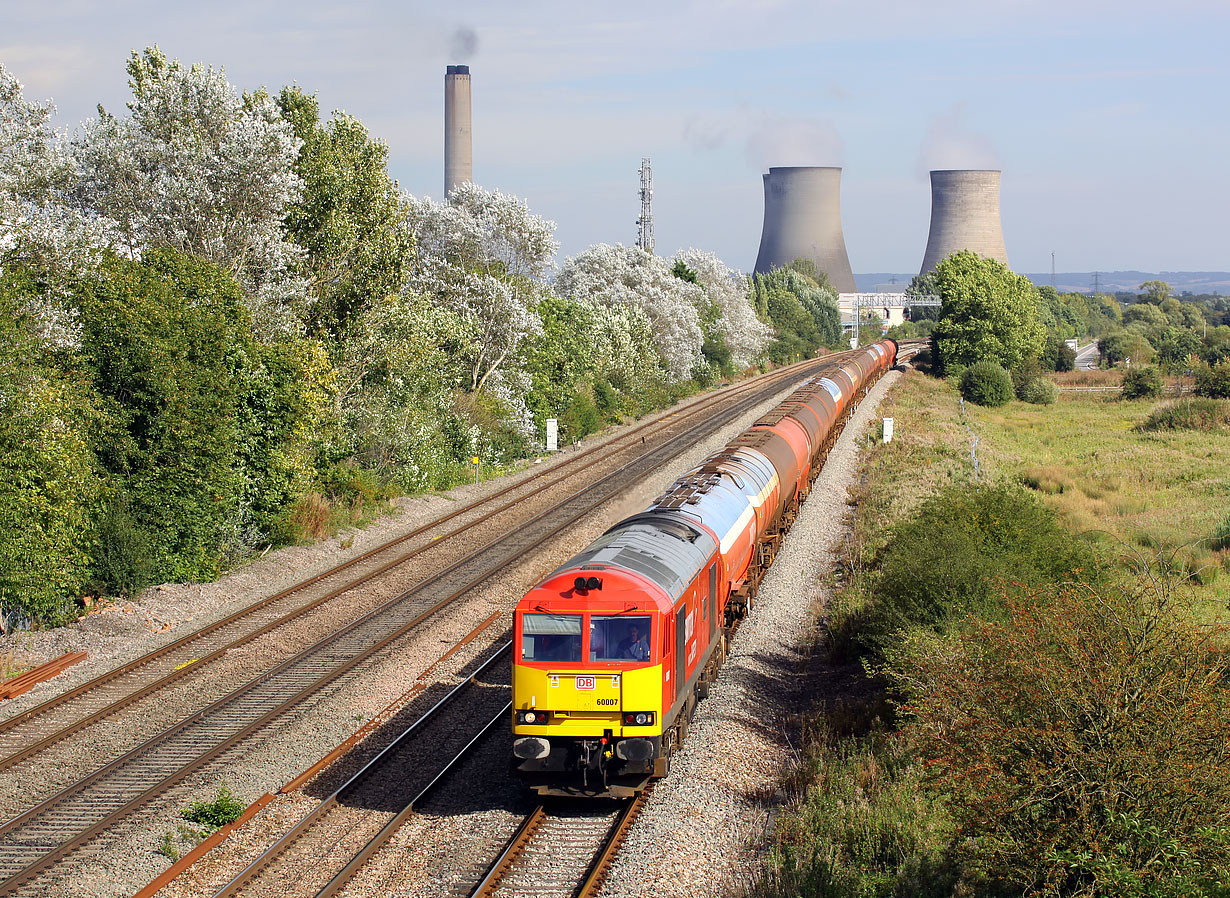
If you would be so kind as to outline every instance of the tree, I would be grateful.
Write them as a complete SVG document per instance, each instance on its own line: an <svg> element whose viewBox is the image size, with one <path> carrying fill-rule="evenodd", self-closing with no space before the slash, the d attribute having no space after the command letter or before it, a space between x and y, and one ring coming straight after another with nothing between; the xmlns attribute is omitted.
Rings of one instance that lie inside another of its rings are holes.
<svg viewBox="0 0 1230 898"><path fill-rule="evenodd" d="M703 338L698 310L705 297L700 287L674 276L665 260L635 247L601 244L586 250L565 262L554 284L561 295L598 302L610 306L627 305L642 311L651 325L656 348L666 373L673 382L685 381L703 361L702 352Z"/></svg>
<svg viewBox="0 0 1230 898"><path fill-rule="evenodd" d="M1159 305L1172 296L1172 291L1171 287L1167 282L1158 280L1153 280L1142 283L1139 287L1144 299L1153 304Z"/></svg>
<svg viewBox="0 0 1230 898"><path fill-rule="evenodd" d="M406 220L408 206L387 170L388 146L372 138L359 120L337 111L326 125L321 124L317 99L296 87L284 88L276 101L283 117L291 124L301 144L294 169L303 182L302 197L286 209L285 230L292 241L305 250L299 268L306 279L312 300L306 316L310 331L343 338L353 318L363 314L370 300L402 292L408 282L414 251L413 238Z"/></svg>
<svg viewBox="0 0 1230 898"><path fill-rule="evenodd" d="M559 244L554 240L554 223L532 214L523 200L466 183L451 191L447 204L425 199L408 198L408 218L417 249L410 277L410 289L431 297L437 305L452 312L465 322L473 339L466 352L470 366L470 390L479 391L516 351L523 340L541 332L541 322L532 309L548 292L544 282Z"/></svg>
<svg viewBox="0 0 1230 898"><path fill-rule="evenodd" d="M921 297L938 296L938 289L936 284L934 271L914 276L911 280L905 291L907 297ZM936 306L912 306L907 308L910 314L910 320L916 322L924 320L938 320L940 316L940 308Z"/></svg>
<svg viewBox="0 0 1230 898"><path fill-rule="evenodd" d="M944 259L935 269L935 283L942 301L941 318L933 334L941 366L968 366L979 360L991 360L1011 369L1025 359L1039 357L1043 349L1045 330L1039 318L1037 290L1028 279L1014 273L1003 263L963 250Z"/></svg>
<svg viewBox="0 0 1230 898"><path fill-rule="evenodd" d="M128 118L118 118L101 109L99 118L88 122L73 147L79 180L74 192L85 208L114 220L129 254L136 257L146 248L167 247L211 261L240 283L258 329L265 336L292 333L297 325L291 307L302 302L303 285L292 278L299 250L286 240L281 224L289 206L300 198L303 184L295 169L300 141L266 92L238 95L222 71L196 64L186 68L154 47L132 54L127 66L133 97Z"/></svg>
<svg viewBox="0 0 1230 898"><path fill-rule="evenodd" d="M739 370L749 367L764 349L772 335L771 327L758 320L749 298L746 277L740 272L729 268L713 253L695 249L679 251L676 257L676 266L690 271L710 302L717 308L716 328L724 344L729 350L731 364Z"/></svg>
<svg viewBox="0 0 1230 898"><path fill-rule="evenodd" d="M789 266L753 276L751 288L753 306L758 314L772 325L776 332L776 338L766 351L769 357L779 363L794 361L797 357L813 355L819 346L838 346L842 341L841 319L837 306L837 293L829 286L822 286Z"/></svg>
<svg viewBox="0 0 1230 898"><path fill-rule="evenodd" d="M226 272L199 258L167 249L146 251L139 262L114 257L105 263L102 277L83 280L78 291L83 332L81 357L102 400L107 417L95 434L99 462L124 496L123 512L151 561L148 574L152 581L207 579L217 575L227 555L241 553L267 539L275 518L307 484L310 438L329 403L328 365L292 340L266 346L256 342L240 288Z"/></svg>
<svg viewBox="0 0 1230 898"><path fill-rule="evenodd" d="M15 308L35 334L49 344L63 348L74 345L80 336L71 308L62 301L70 279L92 267L115 236L108 220L81 212L64 201L64 195L74 184L72 162L48 125L55 106L26 101L21 83L0 63L0 270L20 267L36 272L56 289L26 291L24 305Z"/></svg>
<svg viewBox="0 0 1230 898"><path fill-rule="evenodd" d="M0 623L13 612L43 622L60 623L65 602L80 596L88 583L96 530L96 513L103 494L91 439L99 420L97 405L86 380L55 365L44 342L33 332L29 314L23 311L39 288L27 273L10 268L0 275L0 612Z"/></svg>

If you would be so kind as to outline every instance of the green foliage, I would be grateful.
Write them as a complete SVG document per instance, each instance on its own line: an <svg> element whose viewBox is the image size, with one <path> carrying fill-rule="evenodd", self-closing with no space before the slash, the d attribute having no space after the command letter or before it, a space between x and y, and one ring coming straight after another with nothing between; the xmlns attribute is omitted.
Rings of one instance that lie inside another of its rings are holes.
<svg viewBox="0 0 1230 898"><path fill-rule="evenodd" d="M1044 346L1045 329L1041 320L1037 290L1027 278L1015 274L1003 264L968 251L960 251L943 260L934 272L935 284L943 304L941 318L933 334L933 345L938 349L938 360L946 368L952 365L968 366L982 360L992 361L1010 369L1026 358L1038 358Z"/></svg>
<svg viewBox="0 0 1230 898"><path fill-rule="evenodd" d="M671 270L672 275L680 279L693 284L698 284L698 275L696 271L691 268L681 259L676 261Z"/></svg>
<svg viewBox="0 0 1230 898"><path fill-rule="evenodd" d="M1074 539L1059 526L1053 513L1020 487L1005 483L994 485L959 483L948 487L925 501L911 519L895 528L877 560L882 566L871 588L874 599L864 643L877 650L892 644L900 633L917 627L937 633L949 631L969 614L995 619L1004 613L1000 585L1006 581L1038 586L1062 580L1092 566L1092 555L1085 543Z"/></svg>
<svg viewBox="0 0 1230 898"><path fill-rule="evenodd" d="M808 735L808 751L801 774L808 783L796 809L777 828L767 870L746 894L748 898L802 898L844 898L855 895L871 898L949 898L957 877L946 850L951 828L942 808L923 789L923 773L901 740L882 734L842 740L827 732Z"/></svg>
<svg viewBox="0 0 1230 898"><path fill-rule="evenodd" d="M109 594L132 596L153 582L152 561L148 536L132 516L127 494L121 491L114 494L102 512L98 525L98 543L92 565L95 584L98 591Z"/></svg>
<svg viewBox="0 0 1230 898"><path fill-rule="evenodd" d="M1199 396L1214 398L1230 398L1230 359L1213 365L1204 365L1197 370L1195 391Z"/></svg>
<svg viewBox="0 0 1230 898"><path fill-rule="evenodd" d="M821 285L792 267L752 276L751 302L759 316L773 326L777 336L766 350L766 356L775 363L784 364L814 355L819 346L837 347L842 341L840 314L836 305L836 296L831 287Z"/></svg>
<svg viewBox="0 0 1230 898"><path fill-rule="evenodd" d="M190 822L215 830L235 821L241 816L246 808L244 802L235 796L224 783L218 790L216 797L211 801L195 801L181 811L181 817Z"/></svg>
<svg viewBox="0 0 1230 898"><path fill-rule="evenodd" d="M311 331L340 338L373 299L397 293L406 285L414 246L406 220L406 205L387 169L388 147L371 137L361 122L343 113L336 113L326 126L321 124L317 99L296 87L286 87L277 99L278 106L302 143L294 169L304 182L302 198L288 209L284 225L289 238L306 250L303 266L312 294L312 306L305 315Z"/></svg>
<svg viewBox="0 0 1230 898"><path fill-rule="evenodd" d="M99 418L94 398L80 376L60 370L30 329L31 322L21 310L25 300L37 294L39 286L22 274L10 269L0 276L0 604L45 622L59 622L66 611L66 600L79 597L88 582L92 548L96 537L95 512L103 494L97 472L91 437Z"/></svg>
<svg viewBox="0 0 1230 898"><path fill-rule="evenodd" d="M1155 354L1151 345L1145 337L1138 333L1119 328L1110 332L1098 341L1099 351L1106 364L1113 365L1130 360L1133 365L1145 365L1152 361Z"/></svg>
<svg viewBox="0 0 1230 898"><path fill-rule="evenodd" d="M261 346L252 337L248 315L235 281L207 262L171 250L149 251L140 262L111 259L105 264L105 277L81 284L82 357L109 414L97 437L99 459L126 497L104 517L107 546L98 573L105 588L123 591L143 579L130 557L136 546L149 546L149 576L153 581L207 579L217 575L225 558L265 540L284 506L304 485L309 474L310 435L328 400L308 347L296 342Z"/></svg>
<svg viewBox="0 0 1230 898"><path fill-rule="evenodd" d="M976 404L986 406L1001 406L1010 401L1014 395L1013 383L1009 374L1002 365L990 360L978 361L962 372L959 382L959 389L963 398Z"/></svg>
<svg viewBox="0 0 1230 898"><path fill-rule="evenodd" d="M235 456L245 344L251 345L241 296L233 281L209 264L172 251L157 251L139 263L113 259L106 265L107 278L86 285L82 301L83 353L112 415L113 430L99 450L106 469L124 485L132 518L150 549L153 578L160 580L211 579L219 572L221 547L239 518L241 484Z"/></svg>
<svg viewBox="0 0 1230 898"><path fill-rule="evenodd" d="M1177 430L1192 430L1209 432L1221 430L1230 427L1230 402L1206 398L1184 398L1165 404L1154 410L1138 428L1142 431Z"/></svg>
<svg viewBox="0 0 1230 898"><path fill-rule="evenodd" d="M1163 384L1160 372L1155 367L1135 367L1130 369L1125 373L1122 386L1122 397L1126 399L1155 398L1162 394Z"/></svg>
<svg viewBox="0 0 1230 898"><path fill-rule="evenodd" d="M1035 376L1027 380L1019 392L1019 399L1032 404L1049 405L1054 403L1058 396L1058 389L1055 383L1045 377Z"/></svg>
<svg viewBox="0 0 1230 898"><path fill-rule="evenodd" d="M1141 570L1135 583L1126 587L1072 587L1024 594L997 621L972 621L943 639L918 634L908 640L895 665L897 681L907 694L908 734L957 824L956 846L962 862L1016 893L1061 896L1209 896L1230 894L1230 768L1230 693L1225 684L1230 662L1222 634L1194 622L1194 613L1163 573Z"/></svg>

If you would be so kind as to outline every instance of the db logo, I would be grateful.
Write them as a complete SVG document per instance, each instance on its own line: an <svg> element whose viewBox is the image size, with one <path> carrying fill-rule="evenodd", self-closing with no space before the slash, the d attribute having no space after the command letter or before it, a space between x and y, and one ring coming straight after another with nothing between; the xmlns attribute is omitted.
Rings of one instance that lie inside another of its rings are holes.
<svg viewBox="0 0 1230 898"><path fill-rule="evenodd" d="M596 685L595 677L591 676L577 676L575 679L575 688L578 690L594 690Z"/></svg>

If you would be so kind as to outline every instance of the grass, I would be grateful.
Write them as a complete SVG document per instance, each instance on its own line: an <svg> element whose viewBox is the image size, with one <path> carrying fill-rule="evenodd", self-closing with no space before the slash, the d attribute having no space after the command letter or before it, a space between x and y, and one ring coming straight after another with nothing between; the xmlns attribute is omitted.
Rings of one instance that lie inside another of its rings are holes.
<svg viewBox="0 0 1230 898"><path fill-rule="evenodd" d="M985 884L958 880L944 853L953 827L942 803L926 797L922 764L903 751L893 724L894 709L879 681L860 664L854 638L866 624L870 569L894 526L910 518L924 499L973 474L975 453L982 479L1012 479L1034 490L1070 530L1099 532L1111 555L1168 556L1180 571L1194 574L1194 590L1209 615L1225 620L1230 584L1230 548L1230 432L1186 430L1141 431L1140 426L1163 402L1123 401L1097 393L1062 393L1054 405L1038 406L1017 402L995 409L959 405L955 385L916 373L903 378L879 412L896 420L893 443L873 441L861 458L862 478L849 490L852 534L842 547L835 594L820 612L824 635L812 673L817 699L809 717L801 762L784 776L784 787L793 800L778 818L766 864L745 882L746 896L922 896L984 893ZM1119 372L1092 372L1091 382L1120 379Z"/></svg>

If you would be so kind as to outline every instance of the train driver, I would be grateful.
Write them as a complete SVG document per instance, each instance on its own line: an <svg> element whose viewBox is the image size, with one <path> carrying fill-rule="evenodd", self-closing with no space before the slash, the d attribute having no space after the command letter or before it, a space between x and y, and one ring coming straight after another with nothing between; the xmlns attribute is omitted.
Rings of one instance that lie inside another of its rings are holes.
<svg viewBox="0 0 1230 898"><path fill-rule="evenodd" d="M644 661L649 658L650 650L648 639L640 634L638 625L634 623L628 626L628 636L620 642L617 651L618 657L634 660Z"/></svg>

